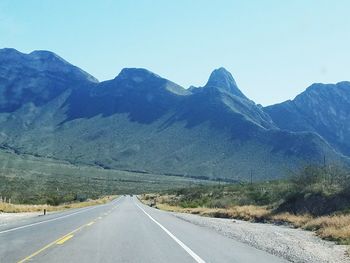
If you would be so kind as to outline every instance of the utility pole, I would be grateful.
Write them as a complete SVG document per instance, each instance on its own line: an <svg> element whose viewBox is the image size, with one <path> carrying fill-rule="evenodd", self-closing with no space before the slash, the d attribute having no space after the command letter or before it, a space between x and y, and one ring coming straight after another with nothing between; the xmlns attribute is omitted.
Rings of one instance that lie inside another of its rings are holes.
<svg viewBox="0 0 350 263"><path fill-rule="evenodd" d="M252 186L253 182L253 171L251 168L250 173L250 183Z"/></svg>

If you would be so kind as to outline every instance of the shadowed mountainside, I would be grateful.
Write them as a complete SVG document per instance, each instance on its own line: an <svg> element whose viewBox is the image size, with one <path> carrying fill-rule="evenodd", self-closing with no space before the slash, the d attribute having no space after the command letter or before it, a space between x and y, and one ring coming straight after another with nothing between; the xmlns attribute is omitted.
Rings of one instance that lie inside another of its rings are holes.
<svg viewBox="0 0 350 263"><path fill-rule="evenodd" d="M134 68L123 69L115 79L99 83L96 79L48 51L36 51L26 55L12 49L2 49L0 53L0 107L0 144L17 152L65 160L78 164L93 164L103 167L166 174L236 180L247 180L253 172L256 179L278 178L286 175L289 169L293 169L309 161L322 162L324 154L331 161L345 161L318 134L306 132L292 132L280 130L263 108L248 99L238 88L231 74L223 68L215 70L204 87L186 89L147 70Z"/></svg>
<svg viewBox="0 0 350 263"><path fill-rule="evenodd" d="M299 132L300 131L307 131L316 133L320 135L339 151L348 156L350 155L350 82L341 82L336 84L313 84L293 100L270 106L264 109L271 117L276 124L282 129Z"/></svg>

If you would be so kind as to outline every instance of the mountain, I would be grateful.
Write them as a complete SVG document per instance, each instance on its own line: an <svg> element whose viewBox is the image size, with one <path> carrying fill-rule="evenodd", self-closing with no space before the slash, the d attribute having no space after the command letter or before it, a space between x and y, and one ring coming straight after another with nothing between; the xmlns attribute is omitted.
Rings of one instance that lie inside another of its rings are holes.
<svg viewBox="0 0 350 263"><path fill-rule="evenodd" d="M86 85L90 82L98 82L95 78L78 68L73 66L52 52L44 51L35 51L29 54L23 54L14 49L0 49L0 81L1 85L0 94L0 110L4 112L12 112L18 109L23 105L30 102L37 106L43 105L64 91L69 88L77 88Z"/></svg>
<svg viewBox="0 0 350 263"><path fill-rule="evenodd" d="M282 129L298 132L303 131L307 131L316 133L323 137L333 147L345 155L350 156L350 82L342 82L335 84L314 84L309 87L302 93L298 95L295 99L267 107L264 109L271 117L276 125Z"/></svg>
<svg viewBox="0 0 350 263"><path fill-rule="evenodd" d="M213 87L224 90L231 94L242 98L247 99L245 95L241 92L236 83L233 77L230 72L228 72L225 68L221 67L221 68L214 70L211 74L207 83L204 87Z"/></svg>
<svg viewBox="0 0 350 263"><path fill-rule="evenodd" d="M0 105L0 146L17 152L64 160L77 164L97 165L108 169L131 170L168 175L177 175L204 178L234 180L247 180L252 172L255 179L279 178L286 175L289 170L298 167L306 162L320 162L325 154L329 160L345 161L322 137L313 132L293 132L280 129L269 115L267 111L250 100L240 91L231 74L223 68L214 70L205 86L188 90L145 69L135 68L125 68L112 80L100 82L85 72L65 61L53 53L45 51L36 51L29 54L23 54L12 49L2 49L0 53L0 91L2 95Z"/></svg>

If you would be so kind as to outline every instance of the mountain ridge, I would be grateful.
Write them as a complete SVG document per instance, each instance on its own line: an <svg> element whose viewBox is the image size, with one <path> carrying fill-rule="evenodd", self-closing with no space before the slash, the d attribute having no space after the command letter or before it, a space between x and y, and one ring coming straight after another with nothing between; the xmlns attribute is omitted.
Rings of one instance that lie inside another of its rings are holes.
<svg viewBox="0 0 350 263"><path fill-rule="evenodd" d="M66 160L71 162L102 166L113 169L131 169L166 174L180 174L193 177L207 177L213 179L247 180L253 170L257 179L270 179L285 176L289 170L297 168L305 162L321 162L325 154L330 161L344 162L343 158L321 137L313 131L304 131L298 132L281 129L273 120L267 110L247 98L239 89L231 74L223 68L215 69L204 87L187 90L173 82L145 69L139 68L124 68L114 79L101 82L95 81L70 64L59 64L65 69L55 68L56 57L41 51L41 62L44 66L54 70L52 74L40 74L40 68L31 67L14 55L11 63L3 64L0 51L0 92L0 105L11 105L13 108L0 107L0 145L6 145L20 152ZM31 96L9 96L13 91L31 89ZM51 92L44 96L39 91L47 90ZM24 71L19 73L18 66ZM7 72L14 72L12 77Z"/></svg>
<svg viewBox="0 0 350 263"><path fill-rule="evenodd" d="M334 147L340 152L348 156L350 155L350 143L347 142L350 140L350 82L346 81L342 81L335 84L329 84L315 83L310 86L303 92L291 100L263 108L271 117L279 128L291 131L305 131L314 132L321 135Z"/></svg>

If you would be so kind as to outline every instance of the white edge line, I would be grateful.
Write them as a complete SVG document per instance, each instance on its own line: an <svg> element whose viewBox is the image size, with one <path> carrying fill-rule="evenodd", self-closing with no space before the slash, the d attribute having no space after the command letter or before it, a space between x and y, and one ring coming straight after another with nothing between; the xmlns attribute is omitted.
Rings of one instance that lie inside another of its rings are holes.
<svg viewBox="0 0 350 263"><path fill-rule="evenodd" d="M79 214L90 210L95 209L102 206L107 205L105 204L103 205L97 205L93 207L84 209L70 214L55 218L47 220L34 223L26 225L13 228L1 231L0 230L0 234L2 234L15 231L18 230L30 227L45 223L54 221L69 217L73 215ZM115 203L119 201L120 199L118 198L115 202ZM110 202L109 204L111 204Z"/></svg>
<svg viewBox="0 0 350 263"><path fill-rule="evenodd" d="M164 231L175 241L197 262L200 263L205 263L205 261L199 256L194 252L187 246L175 236L167 229L157 221L151 216L141 207L136 203L135 203L151 220L155 223Z"/></svg>

